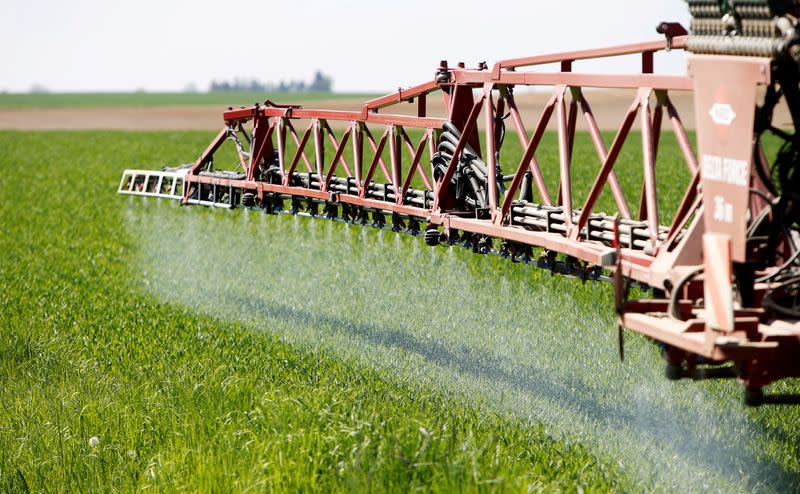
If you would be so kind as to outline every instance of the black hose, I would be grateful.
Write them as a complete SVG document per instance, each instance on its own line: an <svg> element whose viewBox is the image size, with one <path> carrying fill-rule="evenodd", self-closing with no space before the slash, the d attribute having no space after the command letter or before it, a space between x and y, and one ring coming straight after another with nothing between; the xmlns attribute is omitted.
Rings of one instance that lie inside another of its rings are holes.
<svg viewBox="0 0 800 494"><path fill-rule="evenodd" d="M798 250L774 272L769 275L757 279L756 282L760 283L767 282L774 279L785 270L800 257L800 250Z"/></svg>
<svg viewBox="0 0 800 494"><path fill-rule="evenodd" d="M483 208L486 204L482 193L480 193L480 187L474 175L469 175L468 178L478 203L479 207Z"/></svg>
<svg viewBox="0 0 800 494"><path fill-rule="evenodd" d="M796 319L800 319L800 312L794 308L789 308L779 304L774 300L773 295L777 290L784 290L788 291L789 288L800 286L800 277L794 277L784 282L770 290L765 294L762 304L763 307L783 316ZM797 299L797 295L795 293L795 300Z"/></svg>
<svg viewBox="0 0 800 494"><path fill-rule="evenodd" d="M437 149L441 152L444 151L448 151L451 156L455 155L456 149L456 145L453 144L447 141L441 141L439 144Z"/></svg>
<svg viewBox="0 0 800 494"><path fill-rule="evenodd" d="M441 138L448 141L455 145L457 145L462 135L460 131L453 125L449 122L445 122L443 126L446 131L441 134ZM478 153L471 146L468 142L465 143L464 150L473 155L478 157Z"/></svg>
<svg viewBox="0 0 800 494"><path fill-rule="evenodd" d="M443 122L443 127L445 131L451 133L459 139L461 138L461 133L459 129L454 126L451 122L447 121Z"/></svg>
<svg viewBox="0 0 800 494"><path fill-rule="evenodd" d="M680 279L670 292L670 296L668 310L668 315L675 320L683 321L681 312L680 312L679 307L680 297L685 286L687 284L693 279L704 271L704 267L698 267L685 275Z"/></svg>
<svg viewBox="0 0 800 494"><path fill-rule="evenodd" d="M487 179L487 175L485 173L475 162L476 161L472 161L469 166L470 168L474 173L481 181L485 183Z"/></svg>

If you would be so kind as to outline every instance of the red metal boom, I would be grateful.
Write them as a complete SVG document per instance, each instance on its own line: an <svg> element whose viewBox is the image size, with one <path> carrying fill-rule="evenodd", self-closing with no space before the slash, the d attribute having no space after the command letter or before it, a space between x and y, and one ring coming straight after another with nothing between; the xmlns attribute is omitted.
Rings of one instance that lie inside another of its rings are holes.
<svg viewBox="0 0 800 494"><path fill-rule="evenodd" d="M177 176L126 172L119 191L182 198L182 204L286 210L317 215L322 204L328 217L382 225L389 214L393 229L422 234L429 244L465 242L478 251L495 251L527 261L538 248L544 253L536 264L562 273L594 278L615 272L619 324L662 342L670 376L675 378L701 364L731 362L747 388L750 403L760 400L760 387L781 377L800 376L798 315L781 301L795 294L796 287L782 284L778 294L774 283L797 259L794 236L780 219L781 195L757 169L764 164L758 123L768 102L756 110L758 88L767 88L768 97L790 77L775 56L729 55L714 53L713 42L666 22L658 28L665 37L662 41L506 60L472 69L441 63L433 80L365 103L356 111L317 110L267 103L225 111L223 129L190 168ZM689 179L677 211L659 212L656 164L664 123L674 132ZM634 90L635 94L610 146L606 146L590 103L589 88ZM589 194L582 202L573 193L573 150L579 118L587 129L599 163ZM617 173L620 154L637 122L641 130L642 182L633 192L624 190ZM690 56L690 74L682 76L654 74L653 53L668 50L685 50L700 42L713 48ZM642 70L622 75L572 72L576 61L639 54ZM547 126L556 126L559 172L557 190L549 190L537 157ZM515 87L551 87L552 93L535 123L525 122L514 96ZM700 156L698 160L671 95L676 91L694 91ZM509 175L502 175L499 160L507 118L523 151ZM236 145L240 171L218 171L213 166L214 155L226 141ZM633 282L653 288L657 296L650 300L626 301L624 285ZM428 103L434 93L442 98L447 118L428 117ZM385 113L398 104L416 102L416 116ZM615 209L597 210L602 190L610 190ZM519 70L560 63L560 71ZM638 212L626 200L639 196Z"/></svg>

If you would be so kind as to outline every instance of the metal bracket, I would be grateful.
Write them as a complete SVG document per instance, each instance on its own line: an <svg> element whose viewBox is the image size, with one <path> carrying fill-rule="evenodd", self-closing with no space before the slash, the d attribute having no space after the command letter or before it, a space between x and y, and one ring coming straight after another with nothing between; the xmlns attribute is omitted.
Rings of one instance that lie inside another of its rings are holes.
<svg viewBox="0 0 800 494"><path fill-rule="evenodd" d="M687 30L680 23L674 22L662 22L657 27L656 31L660 34L665 35L667 42L667 51L671 50L673 46L673 38L679 36L685 36L689 34Z"/></svg>

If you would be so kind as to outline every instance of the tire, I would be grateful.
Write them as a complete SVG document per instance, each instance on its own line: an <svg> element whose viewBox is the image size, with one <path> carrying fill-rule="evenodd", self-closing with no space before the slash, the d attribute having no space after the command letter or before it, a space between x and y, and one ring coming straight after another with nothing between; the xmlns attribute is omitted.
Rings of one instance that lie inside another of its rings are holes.
<svg viewBox="0 0 800 494"><path fill-rule="evenodd" d="M429 229L425 231L425 241L428 246L438 246L440 243L440 234L438 230L434 229Z"/></svg>

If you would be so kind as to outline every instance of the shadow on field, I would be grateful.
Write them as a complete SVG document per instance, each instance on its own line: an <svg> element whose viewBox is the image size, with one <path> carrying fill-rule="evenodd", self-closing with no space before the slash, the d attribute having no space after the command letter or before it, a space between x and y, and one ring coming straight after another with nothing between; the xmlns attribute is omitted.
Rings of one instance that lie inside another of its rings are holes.
<svg viewBox="0 0 800 494"><path fill-rule="evenodd" d="M769 394L764 396L763 405L800 405L800 394Z"/></svg>
<svg viewBox="0 0 800 494"><path fill-rule="evenodd" d="M598 423L611 429L618 426L639 435L639 442L651 442L658 451L658 444L668 444L687 461L713 469L728 478L740 478L744 471L756 478L749 478L748 491L766 486L779 492L796 492L800 487L800 480L780 465L764 462L755 455L742 449L733 449L729 443L712 439L703 440L679 421L676 414L663 404L650 402L643 421L642 410L631 408L627 402L616 404L605 403L596 396L596 392L580 380L545 369L532 366L525 366L460 345L452 350L434 339L421 339L402 329L389 329L366 323L360 323L341 318L299 310L278 304L272 305L256 298L230 296L228 300L243 308L269 318L293 321L311 327L329 328L332 333L363 339L370 343L415 354L439 366L453 369L468 376L498 383L512 389L547 399L576 411ZM783 403L778 396L768 397L769 403ZM668 462L669 458L665 455L660 461Z"/></svg>

